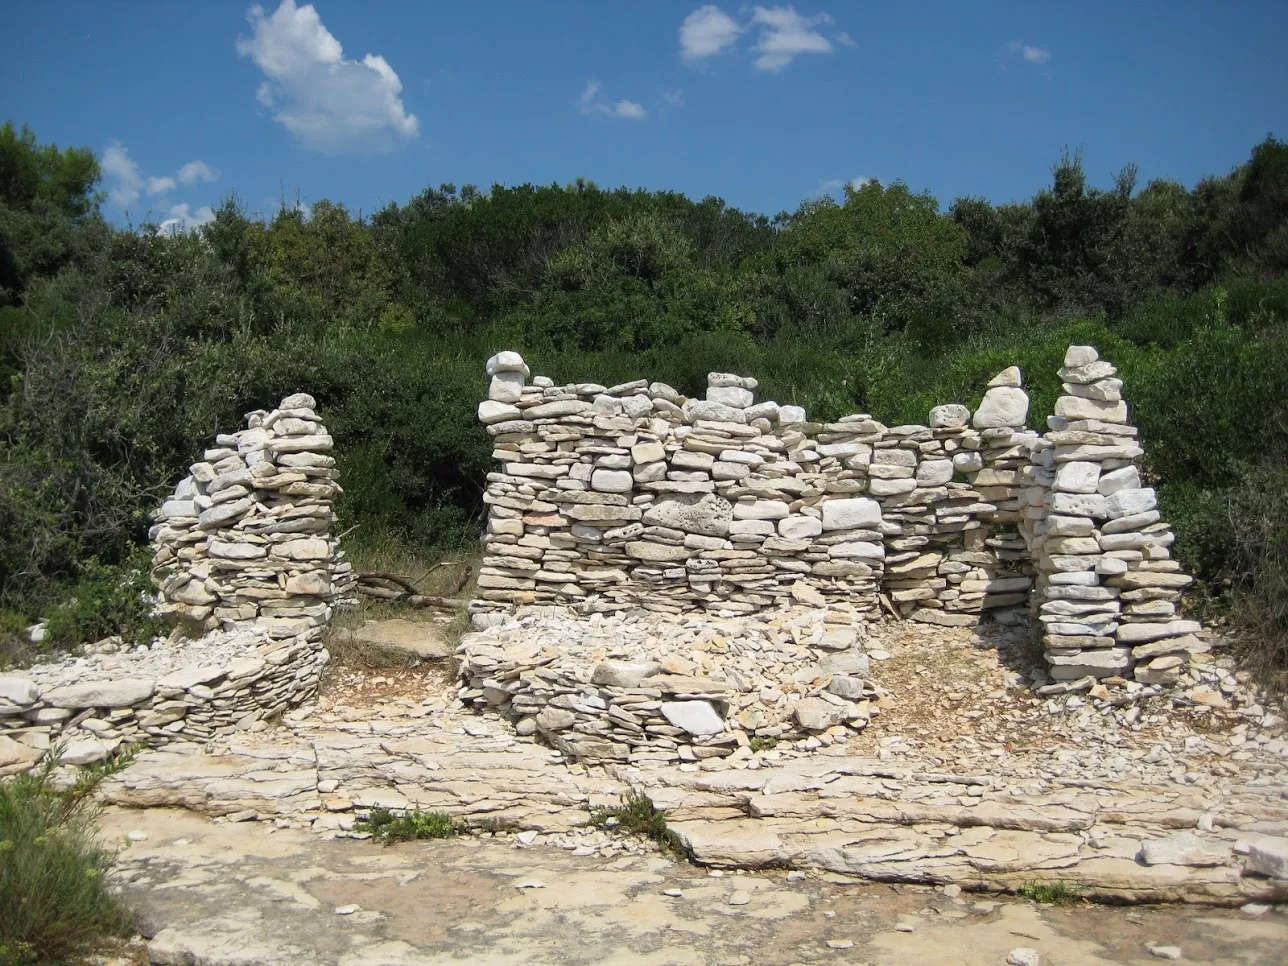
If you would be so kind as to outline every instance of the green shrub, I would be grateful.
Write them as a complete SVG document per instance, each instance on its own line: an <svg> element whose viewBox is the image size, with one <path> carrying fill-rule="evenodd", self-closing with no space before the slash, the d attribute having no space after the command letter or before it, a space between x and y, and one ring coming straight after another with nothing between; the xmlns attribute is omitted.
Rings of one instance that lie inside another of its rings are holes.
<svg viewBox="0 0 1288 966"><path fill-rule="evenodd" d="M89 794L103 770L85 776L69 789L58 789L53 778L57 762L51 758L35 771L0 780L0 966L71 962L109 937L129 935L132 919L110 890L105 879L115 856L97 843L95 821L98 810Z"/></svg>
<svg viewBox="0 0 1288 966"><path fill-rule="evenodd" d="M421 839L440 839L453 837L462 833L465 829L464 825L442 811L423 812L419 809L400 815L383 808L375 808L369 812L367 818L356 823L354 829L360 832L368 832L377 840L388 846L397 842Z"/></svg>
<svg viewBox="0 0 1288 966"><path fill-rule="evenodd" d="M591 824L604 829L620 829L655 841L665 854L683 854L684 850L680 839L667 825L665 811L657 809L646 793L633 789L623 797L619 805L595 809L591 814Z"/></svg>
<svg viewBox="0 0 1288 966"><path fill-rule="evenodd" d="M1288 464L1279 459L1245 471L1239 485L1228 491L1221 501L1221 519L1229 536L1230 553L1224 573L1230 585L1230 612L1241 660L1274 694L1288 697L1288 497Z"/></svg>
<svg viewBox="0 0 1288 966"><path fill-rule="evenodd" d="M1039 904L1062 906L1074 904L1082 899L1082 892L1077 887L1061 881L1050 883L1029 883L1022 886L1017 890L1017 894Z"/></svg>
<svg viewBox="0 0 1288 966"><path fill-rule="evenodd" d="M165 630L163 622L152 615L156 592L147 571L151 553L141 546L133 551L124 565L115 566L102 564L92 558L81 567L81 576L66 598L48 614L47 641L50 645L68 647L89 643L111 635L120 635L126 644L144 644Z"/></svg>

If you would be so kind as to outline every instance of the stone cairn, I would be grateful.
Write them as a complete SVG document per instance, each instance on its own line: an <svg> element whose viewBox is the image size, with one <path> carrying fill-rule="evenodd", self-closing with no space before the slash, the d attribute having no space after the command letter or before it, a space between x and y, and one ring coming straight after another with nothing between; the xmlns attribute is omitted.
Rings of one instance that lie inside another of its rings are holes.
<svg viewBox="0 0 1288 966"><path fill-rule="evenodd" d="M334 605L346 601L356 579L331 531L335 519L331 503L341 490L336 482L331 437L315 412L313 396L302 393L287 396L276 410L251 412L247 417L247 428L232 435L220 435L156 513L150 535L156 549L151 571L161 593L160 612L196 623L204 629L258 626L276 639L318 633L330 619Z"/></svg>
<svg viewBox="0 0 1288 966"><path fill-rule="evenodd" d="M1175 684L1191 656L1209 648L1195 636L1201 624L1176 617L1182 591L1192 580L1169 555L1175 534L1160 517L1155 490L1143 485L1136 462L1142 454L1115 369L1089 346L1070 346L1060 371L1064 392L1034 453L1032 504L1028 510L1030 539L1040 578L1034 595L1052 679L1069 682L1131 675L1142 684Z"/></svg>

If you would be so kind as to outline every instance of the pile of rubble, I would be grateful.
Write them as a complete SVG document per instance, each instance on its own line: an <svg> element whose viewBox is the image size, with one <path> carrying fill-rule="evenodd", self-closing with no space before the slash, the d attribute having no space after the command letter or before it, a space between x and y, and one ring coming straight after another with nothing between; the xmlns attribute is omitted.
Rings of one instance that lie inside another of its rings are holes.
<svg viewBox="0 0 1288 966"><path fill-rule="evenodd" d="M106 758L120 747L141 743L156 747L179 741L203 742L238 731L265 727L268 720L314 696L329 654L320 643L308 636L273 640L265 629L245 628L213 632L198 640L164 641L124 653L69 657L59 662L35 666L0 678L0 775L26 769L58 744L65 764L86 764Z"/></svg>
<svg viewBox="0 0 1288 966"><path fill-rule="evenodd" d="M520 735L538 734L575 760L662 764L729 756L740 748L797 739L807 748L843 739L865 727L881 693L868 679L869 659L863 648L864 627L853 609L800 606L720 621L702 616L596 614L582 619L561 608L528 608L483 632L464 635L457 651L463 683L458 695L465 704L511 716ZM812 591L801 584L802 596Z"/></svg>

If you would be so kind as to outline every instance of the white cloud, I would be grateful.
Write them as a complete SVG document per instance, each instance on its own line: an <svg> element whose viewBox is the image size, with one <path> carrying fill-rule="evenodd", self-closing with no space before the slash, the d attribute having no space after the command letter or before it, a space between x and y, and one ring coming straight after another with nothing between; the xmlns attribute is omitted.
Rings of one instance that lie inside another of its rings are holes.
<svg viewBox="0 0 1288 966"><path fill-rule="evenodd" d="M199 182L212 183L218 179L219 173L205 162L200 160L194 160L182 166L177 173L177 178L180 183L186 186Z"/></svg>
<svg viewBox="0 0 1288 966"><path fill-rule="evenodd" d="M798 13L792 6L782 7L755 7L751 24L761 26L760 38L754 49L759 55L754 63L758 69L774 72L782 71L797 55L809 53L831 53L833 49L831 42L815 28L834 22L826 12L809 18Z"/></svg>
<svg viewBox="0 0 1288 966"><path fill-rule="evenodd" d="M197 181L214 182L219 174L203 161L188 162L173 176L144 175L139 164L130 157L128 149L118 141L114 141L102 152L101 165L111 204L123 211L136 202L144 191L150 196L163 196L175 190L179 183L190 185ZM196 228L213 219L214 214L210 206L202 206L193 211L190 203L171 204L165 218L157 228L158 233L171 234ZM168 200L161 199L160 204L169 204Z"/></svg>
<svg viewBox="0 0 1288 966"><path fill-rule="evenodd" d="M679 30L679 35L682 57L692 63L718 54L735 43L743 28L734 19L712 4L697 8L685 18Z"/></svg>
<svg viewBox="0 0 1288 966"><path fill-rule="evenodd" d="M1045 64L1050 60L1051 54L1049 49L1027 44L1020 40L1013 40L1006 45L1006 51L1010 59L1019 59L1029 64L1038 65ZM999 65L1005 70L1005 64L999 58Z"/></svg>
<svg viewBox="0 0 1288 966"><path fill-rule="evenodd" d="M860 176L847 181L839 178L820 180L812 197L819 198L829 195L833 195L847 187L858 190L873 180L872 178Z"/></svg>
<svg viewBox="0 0 1288 966"><path fill-rule="evenodd" d="M128 150L119 142L113 141L104 152L100 164L108 190L109 200L118 208L126 208L139 198L144 182L138 164L129 157Z"/></svg>
<svg viewBox="0 0 1288 966"><path fill-rule="evenodd" d="M210 206L201 206L194 213L186 202L171 207L168 218L162 221L157 227L157 234L173 235L195 230L214 220L215 215Z"/></svg>
<svg viewBox="0 0 1288 966"><path fill-rule="evenodd" d="M587 115L600 114L611 117L635 120L644 120L647 116L647 110L639 103L624 99L612 103L601 97L602 83L596 80L590 80L587 84L579 98L580 112Z"/></svg>
<svg viewBox="0 0 1288 966"><path fill-rule="evenodd" d="M683 106L685 102L683 89L675 89L677 90L663 92L663 99L666 105L670 107L679 107Z"/></svg>
<svg viewBox="0 0 1288 966"><path fill-rule="evenodd" d="M306 147L328 154L362 154L392 150L399 141L417 137L420 121L406 110L400 96L403 87L397 74L382 56L367 54L361 61L344 59L341 43L327 30L311 3L296 7L295 0L284 0L270 17L260 5L251 6L248 16L253 36L237 39L237 53L251 59L269 79L258 87L256 97Z"/></svg>

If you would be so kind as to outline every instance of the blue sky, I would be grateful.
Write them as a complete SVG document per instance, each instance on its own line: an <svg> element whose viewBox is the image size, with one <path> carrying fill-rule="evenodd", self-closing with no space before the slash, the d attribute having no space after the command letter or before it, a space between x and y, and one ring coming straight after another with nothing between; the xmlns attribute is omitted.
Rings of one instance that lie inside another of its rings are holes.
<svg viewBox="0 0 1288 966"><path fill-rule="evenodd" d="M495 0L454 3L322 0L315 4L233 2L13 2L6 6L7 52L0 65L3 115L32 126L42 141L91 146L105 159L108 214L118 220L200 219L234 190L250 211L274 211L281 197L310 204L325 197L368 212L438 183L551 183L585 177L601 184L719 195L735 206L771 214L855 179L902 180L947 202L965 193L1002 201L1025 199L1046 184L1064 146L1082 149L1091 181L1105 185L1124 163L1137 162L1143 180L1166 176L1191 185L1202 175L1228 172L1268 133L1288 137L1288 2L866 3L824 0L783 5Z"/></svg>

